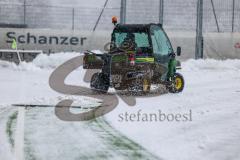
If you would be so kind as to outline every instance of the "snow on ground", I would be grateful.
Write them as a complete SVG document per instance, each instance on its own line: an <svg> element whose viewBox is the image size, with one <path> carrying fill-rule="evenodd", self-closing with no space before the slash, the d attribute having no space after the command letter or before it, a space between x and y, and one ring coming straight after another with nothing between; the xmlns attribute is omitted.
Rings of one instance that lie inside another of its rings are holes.
<svg viewBox="0 0 240 160"><path fill-rule="evenodd" d="M240 155L239 151L240 147L240 127L239 123L240 117L240 82L240 60L228 60L220 61L208 59L206 60L189 60L182 63L182 68L181 72L185 78L186 85L183 93L175 94L166 93L160 96L150 97L137 97L137 104L133 107L129 107L122 100L115 110L105 116L107 120L113 127L157 156L162 159L171 160L188 160L192 159L197 160L204 159L208 160L217 159L239 159ZM23 64L17 66L11 63L0 61L0 79L1 97L0 104L1 108L10 104L23 103L34 103L43 104L44 102L54 104L60 99L67 96L55 92L49 87L48 82L49 76L56 67L71 58L80 55L79 53L62 53L49 56L45 55L41 55L31 63ZM133 117L134 122L129 119L124 119L126 112L135 114L137 116L138 112L145 115L156 114L160 111L165 114L187 114L191 112L192 121L179 122L175 121L171 122L165 121L150 121L137 120ZM70 84L88 86L83 80L85 71L80 68L70 74L65 82ZM84 103L87 105L92 102L87 97L75 97L79 103ZM68 126L74 126L78 132L73 134L72 139L73 142L81 130L77 129L78 125L74 124ZM52 130L39 130L43 126L39 126L38 130L41 136L48 132L51 134ZM5 152L4 147L0 147L0 159L2 159ZM61 140L67 145L67 150L71 150L71 144L66 142L68 139ZM7 141L0 141L1 145L8 146ZM5 121L6 116L0 115L0 121ZM42 146L36 146L34 147L40 150ZM55 123L49 122L53 128ZM28 139L30 140L35 136L31 135ZM44 153L43 149L38 153ZM29 128L26 132L30 133ZM38 112L42 112L40 108ZM7 146L5 150L9 150ZM42 113L45 114L45 109ZM0 135L4 134L1 131Z"/></svg>
<svg viewBox="0 0 240 160"><path fill-rule="evenodd" d="M240 60L234 60L218 61L214 60L189 60L183 63L183 70L180 72L185 76L186 86L184 92L179 94L166 94L158 97L148 98L137 98L137 106L131 108L122 102L117 109L106 117L112 125L132 139L147 148L152 152L156 154L163 159L174 160L197 160L206 159L204 160L223 159L239 160L240 156L239 150L240 148L240 124L239 126L240 115ZM125 112L136 114L140 109L142 113L158 113L160 109L162 112L167 114L188 113L192 110L192 121L182 122L170 122L166 121L160 122L151 122L137 121L133 122L124 120L118 116L121 114L125 114Z"/></svg>

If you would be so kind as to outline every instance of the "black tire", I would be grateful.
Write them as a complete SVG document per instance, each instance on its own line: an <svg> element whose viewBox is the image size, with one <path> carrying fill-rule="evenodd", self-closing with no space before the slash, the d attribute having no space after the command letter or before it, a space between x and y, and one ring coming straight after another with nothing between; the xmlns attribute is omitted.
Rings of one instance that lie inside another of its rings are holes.
<svg viewBox="0 0 240 160"><path fill-rule="evenodd" d="M170 80L166 87L170 93L178 93L183 91L185 83L183 76L179 73L175 73L175 74L173 78L173 79Z"/></svg>
<svg viewBox="0 0 240 160"><path fill-rule="evenodd" d="M101 73L97 73L93 74L93 75L91 79L90 86L93 91L97 93L107 93L109 88L109 82L108 78Z"/></svg>

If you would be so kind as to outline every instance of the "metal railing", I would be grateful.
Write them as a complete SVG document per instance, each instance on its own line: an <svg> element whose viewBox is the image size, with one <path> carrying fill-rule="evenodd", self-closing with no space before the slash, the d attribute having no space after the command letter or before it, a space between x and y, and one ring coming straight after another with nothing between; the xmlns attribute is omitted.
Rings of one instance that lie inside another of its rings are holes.
<svg viewBox="0 0 240 160"><path fill-rule="evenodd" d="M75 30L73 29L86 30L92 30L96 29L105 30L112 29L111 20L112 15L119 17L120 13L120 8L114 8L108 7L104 8L100 8L92 7L94 8L87 7L89 8L83 7L67 7L57 6L37 5L33 5L24 3L22 4L0 4L0 23L5 24L26 24L28 28L43 28L66 29L70 29ZM99 20L97 24L98 18Z"/></svg>
<svg viewBox="0 0 240 160"><path fill-rule="evenodd" d="M196 20L199 15L197 13L197 0L185 0L183 1L175 0L115 0L119 5L112 8L107 0L105 2L104 7L70 7L29 4L25 0L21 3L17 3L13 4L0 2L0 23L26 24L30 28L43 28L66 29L92 30L96 29L103 30L111 30L111 16L119 16L122 23L142 23L159 22L163 24L165 28L169 30L186 31L195 31L197 26ZM203 0L203 32L240 32L240 1L232 0Z"/></svg>
<svg viewBox="0 0 240 160"><path fill-rule="evenodd" d="M118 3L117 7L110 7L108 0L105 0L104 7L70 7L27 4L25 0L23 3L13 4L0 2L0 24L20 24L27 25L28 28L51 28L58 29L81 30L87 30L91 31L98 30L112 30L111 19L112 16L116 16L120 17L120 23L162 23L165 29L172 31L185 31L196 32L196 58L202 57L203 43L203 33L210 32L240 32L240 1L234 0L183 0L185 1L176 0L114 0L115 3Z"/></svg>

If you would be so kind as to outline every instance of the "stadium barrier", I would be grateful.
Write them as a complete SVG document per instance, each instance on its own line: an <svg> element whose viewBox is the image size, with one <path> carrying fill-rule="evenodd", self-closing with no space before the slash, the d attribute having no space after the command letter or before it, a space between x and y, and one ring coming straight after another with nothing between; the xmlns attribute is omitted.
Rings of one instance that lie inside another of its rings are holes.
<svg viewBox="0 0 240 160"><path fill-rule="evenodd" d="M41 50L45 53L71 52L73 51L78 52L82 52L85 50L99 50L104 51L104 45L110 42L111 32L109 31L100 31L94 32L88 31L74 30L76 31L68 30L39 29L26 29L0 28L0 49L10 49L13 38L17 39L18 49L23 50ZM240 33L205 33L204 36L204 57L207 58L223 59L232 58L240 58ZM182 46L182 54L181 59L183 60L193 58L195 58L195 32L167 32L175 50L177 46Z"/></svg>
<svg viewBox="0 0 240 160"><path fill-rule="evenodd" d="M224 59L240 59L240 33L207 33L205 34L204 35L204 56L205 58Z"/></svg>
<svg viewBox="0 0 240 160"><path fill-rule="evenodd" d="M5 49L0 49L0 60L4 60L17 63L17 64L21 61L30 62L34 60L37 56L37 55L42 54L43 54L43 51L41 50L21 50Z"/></svg>

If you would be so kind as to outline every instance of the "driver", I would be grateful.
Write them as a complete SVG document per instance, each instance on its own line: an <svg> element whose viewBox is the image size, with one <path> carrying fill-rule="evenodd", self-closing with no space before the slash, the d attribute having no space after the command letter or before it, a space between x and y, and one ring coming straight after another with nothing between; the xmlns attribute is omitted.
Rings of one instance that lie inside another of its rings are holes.
<svg viewBox="0 0 240 160"><path fill-rule="evenodd" d="M138 47L137 46L135 42L135 35L132 33L128 33L121 45L122 48L127 50L134 51L136 51L134 50Z"/></svg>

